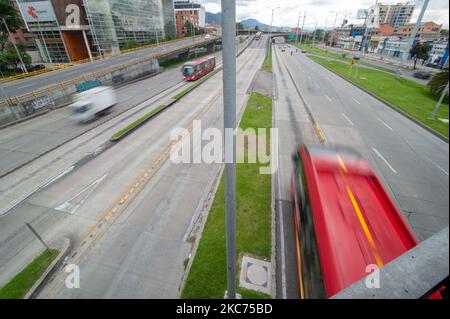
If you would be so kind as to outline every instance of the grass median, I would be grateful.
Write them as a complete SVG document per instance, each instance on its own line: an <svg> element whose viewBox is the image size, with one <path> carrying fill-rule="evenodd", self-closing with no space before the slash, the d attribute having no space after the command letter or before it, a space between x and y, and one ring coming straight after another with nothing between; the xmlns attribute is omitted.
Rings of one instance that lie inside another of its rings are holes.
<svg viewBox="0 0 450 319"><path fill-rule="evenodd" d="M320 56L321 57L334 59L339 60L345 62L349 62L353 57L346 54L341 54L334 52L318 48L311 45L300 44L296 44L299 48L308 52L309 53ZM395 73L395 71L391 69L380 66L369 62L363 61L362 62L361 60L357 63L386 72L391 73ZM358 52L354 52L355 55L361 54Z"/></svg>
<svg viewBox="0 0 450 319"><path fill-rule="evenodd" d="M439 120L431 120L429 119L435 107L439 97L432 94L429 89L425 86L404 78L397 79L395 75L363 67L359 68L358 75L355 77L356 71L354 67L350 75L350 65L335 61L330 61L320 57L310 56L311 59L351 81L359 85L390 104L410 115L414 118L448 138L449 134L449 124ZM448 98L442 105L437 115L437 118L445 119L449 119Z"/></svg>
<svg viewBox="0 0 450 319"><path fill-rule="evenodd" d="M259 168L264 165L258 162L254 164L238 164L236 169L237 183L236 187L237 195L236 226L237 224L236 250L238 261L244 254L270 261L271 253L271 175L260 175ZM226 239L224 181L224 176L221 181L211 208L184 288L181 297L186 299L203 298L223 298L227 285L226 260ZM248 128L265 128L270 129L272 125L272 98L254 91L249 100L240 127L244 130ZM269 296L261 293L239 288L238 292L245 298L269 298ZM268 148L270 144L270 138L267 142ZM239 271L239 261L236 267Z"/></svg>
<svg viewBox="0 0 450 319"><path fill-rule="evenodd" d="M265 60L262 67L265 70L269 72L272 72L272 45L270 42L269 45L266 56Z"/></svg>
<svg viewBox="0 0 450 319"><path fill-rule="evenodd" d="M58 256L59 252L58 250L45 250L42 254L35 259L25 268L13 278L3 287L0 290L0 299L22 299L33 286L36 282L44 273L50 265L55 259Z"/></svg>

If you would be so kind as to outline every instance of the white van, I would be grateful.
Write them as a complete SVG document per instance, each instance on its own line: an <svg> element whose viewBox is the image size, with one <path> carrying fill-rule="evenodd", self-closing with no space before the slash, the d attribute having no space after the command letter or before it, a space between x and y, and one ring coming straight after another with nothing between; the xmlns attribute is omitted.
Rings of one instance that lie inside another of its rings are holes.
<svg viewBox="0 0 450 319"><path fill-rule="evenodd" d="M73 102L70 106L74 118L81 122L86 122L90 120L95 118L96 116L101 115L111 108L117 104L117 98L113 88L109 87L101 86L82 92L75 94L73 98Z"/></svg>

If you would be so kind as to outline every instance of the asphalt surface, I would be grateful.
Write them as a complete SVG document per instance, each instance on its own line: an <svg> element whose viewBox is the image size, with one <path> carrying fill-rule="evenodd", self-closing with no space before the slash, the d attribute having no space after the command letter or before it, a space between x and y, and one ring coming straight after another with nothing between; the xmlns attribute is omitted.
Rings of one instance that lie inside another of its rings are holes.
<svg viewBox="0 0 450 319"><path fill-rule="evenodd" d="M79 265L81 272L81 289L68 290L64 285L64 272L59 273L41 294L40 298L177 298L184 273L184 262L191 252L192 242L188 240L193 223L198 217L205 198L220 170L220 164L174 164L164 156L171 145L170 134L173 128L189 128L194 119L201 119L203 127L222 127L223 120L221 86L223 76L220 72L169 109L162 113L121 142L103 151L84 163L21 202L2 218L0 225L0 285L31 260L42 248L24 226L24 222L30 222L47 241L66 236L72 239L73 248L68 262ZM132 109L32 163L40 166L46 175L62 170L88 150L95 154L116 129L113 125L126 118L127 124L157 106L161 97L152 98L153 104L134 115ZM247 99L247 90L264 59L265 51L264 40L252 44L238 59L238 112L242 111ZM5 188L15 181L12 177L1 182ZM17 175L28 169L28 165L13 174ZM114 210L115 205L121 205L119 210ZM69 155L59 155L70 151ZM59 166L56 171L51 166Z"/></svg>
<svg viewBox="0 0 450 319"><path fill-rule="evenodd" d="M15 96L19 96L38 89L62 82L68 81L84 74L94 72L109 67L130 61L130 60L146 56L154 52L172 49L194 42L193 38L187 38L176 42L163 44L159 47L154 47L137 51L110 57L104 59L78 65L65 69L59 70L28 78L5 83L2 84L3 91L0 91L0 100L6 99L5 94L10 98ZM194 39L196 42L200 41L205 39L198 37Z"/></svg>
<svg viewBox="0 0 450 319"><path fill-rule="evenodd" d="M290 238L288 233L291 226L291 217L290 196L288 187L292 166L290 156L298 142L317 143L317 139L311 131L304 105L297 94L287 71L289 69L300 92L325 134L329 144L348 146L357 150L369 161L384 183L417 237L422 241L449 225L449 173L449 145L390 108L309 59L299 52L292 55L290 48L283 53L278 47L274 52L274 67L277 97L276 106L278 113L276 117L280 131L280 192L277 203L282 206L282 215L289 215L283 227L288 230L285 235L286 287L287 297L295 297L294 289L288 284L295 281L296 277L288 267L293 262Z"/></svg>
<svg viewBox="0 0 450 319"><path fill-rule="evenodd" d="M56 110L44 115L1 130L0 139L0 176L7 174L16 168L33 160L52 149L88 131L102 123L115 117L119 114L134 107L142 102L151 98L162 92L166 92L170 98L170 92L173 92L174 87L182 86L186 87L187 83L183 83L183 79L180 68L176 67L150 78L129 84L120 88L116 91L118 102L116 106L110 110L108 115L94 120L86 124L80 123L72 118L70 110L67 108ZM221 53L216 53L217 63L221 63Z"/></svg>

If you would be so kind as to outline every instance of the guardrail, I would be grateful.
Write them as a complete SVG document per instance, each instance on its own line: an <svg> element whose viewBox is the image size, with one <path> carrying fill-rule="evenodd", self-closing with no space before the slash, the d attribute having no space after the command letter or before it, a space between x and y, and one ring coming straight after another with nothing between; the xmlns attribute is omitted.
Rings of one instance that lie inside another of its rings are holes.
<svg viewBox="0 0 450 319"><path fill-rule="evenodd" d="M51 67L40 70L35 71L16 75L5 78L0 79L0 84L35 76L38 75L64 69L78 65L104 59L110 57L116 56L129 53L147 49L157 47L158 44L149 44L151 45L146 45L135 48L123 50L119 52L115 53L109 53L90 58L85 59L72 62L68 63L59 64ZM161 41L159 45L164 45L186 40L186 38L180 38L176 39L162 42Z"/></svg>
<svg viewBox="0 0 450 319"><path fill-rule="evenodd" d="M447 226L445 229L428 239L422 242L414 248L402 255L392 261L379 270L379 286L372 285L368 288L367 281L372 283L373 279L371 275L358 282L337 294L331 299L417 299L426 297L436 289L438 289L449 276L449 229Z"/></svg>
<svg viewBox="0 0 450 319"><path fill-rule="evenodd" d="M212 43L218 38L211 38L170 49L153 53L143 57L133 59L127 62L109 67L77 77L68 81L58 83L32 91L20 96L17 96L0 101L0 125L9 123L27 116L63 105L69 103L71 95L76 92L76 85L81 82L96 79L103 79L102 84L106 82L115 85L125 82L131 79L130 73L135 75L135 79L157 71L154 67L155 63L153 61L167 57L181 53L190 48ZM120 72L123 70L129 70L126 72ZM157 67L159 70L159 63Z"/></svg>

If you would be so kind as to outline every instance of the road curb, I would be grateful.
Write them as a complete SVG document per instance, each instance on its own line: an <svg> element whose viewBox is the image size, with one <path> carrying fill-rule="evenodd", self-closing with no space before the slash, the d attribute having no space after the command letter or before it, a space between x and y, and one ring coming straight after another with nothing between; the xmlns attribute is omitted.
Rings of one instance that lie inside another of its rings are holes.
<svg viewBox="0 0 450 319"><path fill-rule="evenodd" d="M311 59L309 59L324 68L335 74L349 83L358 88L362 90L384 104L415 123L427 131L440 139L448 144L450 139L436 131L407 113L389 102L380 97L379 97L367 89L352 81L346 78L340 74Z"/></svg>
<svg viewBox="0 0 450 319"><path fill-rule="evenodd" d="M34 299L49 280L59 266L63 263L65 258L68 254L71 247L71 242L69 238L65 238L56 243L55 247L51 247L54 249L59 249L60 253L50 265L44 273L32 287L24 297L23 299Z"/></svg>

